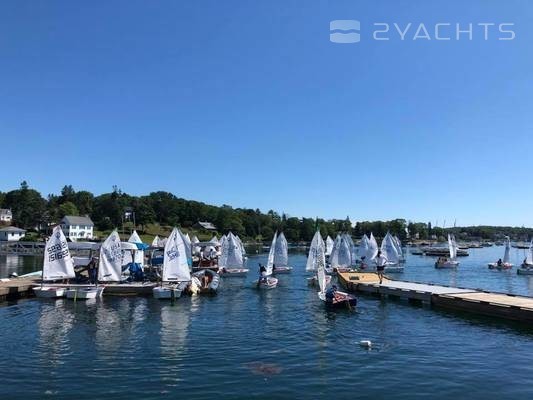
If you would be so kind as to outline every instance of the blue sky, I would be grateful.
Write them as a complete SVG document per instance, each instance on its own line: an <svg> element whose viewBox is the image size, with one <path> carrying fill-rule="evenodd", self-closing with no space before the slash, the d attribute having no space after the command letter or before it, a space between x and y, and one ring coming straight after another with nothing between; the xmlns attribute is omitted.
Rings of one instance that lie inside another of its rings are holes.
<svg viewBox="0 0 533 400"><path fill-rule="evenodd" d="M101 194L116 185L132 195L167 189L179 196L211 203L275 210L297 216L350 217L355 221L403 217L411 220L468 224L533 225L531 176L533 139L533 58L531 53L533 6L529 1L416 1L216 1L7 1L0 2L0 134L1 146L0 191L16 188L23 179L45 194L58 192L65 183ZM473 40L411 40L421 22L432 33L436 23L473 25ZM352 18L361 21L361 42L340 45L329 41L329 21ZM390 25L389 41L373 41L374 24L384 22ZM499 23L512 23L516 38L511 41L499 40ZM494 22L487 41L477 23ZM402 42L392 24L402 27L413 24Z"/></svg>

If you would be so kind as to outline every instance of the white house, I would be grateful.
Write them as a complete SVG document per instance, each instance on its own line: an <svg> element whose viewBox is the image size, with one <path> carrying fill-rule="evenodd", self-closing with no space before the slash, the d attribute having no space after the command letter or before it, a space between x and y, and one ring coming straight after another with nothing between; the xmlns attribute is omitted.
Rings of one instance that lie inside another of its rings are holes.
<svg viewBox="0 0 533 400"><path fill-rule="evenodd" d="M12 220L12 211L9 209L0 209L0 222L9 222L9 224Z"/></svg>
<svg viewBox="0 0 533 400"><path fill-rule="evenodd" d="M0 230L0 241L18 241L25 236L26 230L15 227L10 226Z"/></svg>
<svg viewBox="0 0 533 400"><path fill-rule="evenodd" d="M89 217L73 216L64 216L60 223L62 229L66 237L74 241L81 239L93 239L93 232L94 224Z"/></svg>

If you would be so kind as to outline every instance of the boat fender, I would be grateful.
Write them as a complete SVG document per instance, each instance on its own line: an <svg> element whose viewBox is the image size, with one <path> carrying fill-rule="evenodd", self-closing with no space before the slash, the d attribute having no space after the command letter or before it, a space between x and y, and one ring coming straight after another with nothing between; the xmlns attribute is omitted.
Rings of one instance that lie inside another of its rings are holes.
<svg viewBox="0 0 533 400"><path fill-rule="evenodd" d="M369 340L361 340L359 343L360 346L365 348L370 349L372 346L372 342Z"/></svg>

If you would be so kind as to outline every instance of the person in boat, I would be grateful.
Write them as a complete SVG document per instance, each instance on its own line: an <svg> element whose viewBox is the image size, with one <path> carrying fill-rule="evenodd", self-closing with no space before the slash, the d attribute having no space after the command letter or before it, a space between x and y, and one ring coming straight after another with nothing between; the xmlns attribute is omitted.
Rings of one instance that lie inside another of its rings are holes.
<svg viewBox="0 0 533 400"><path fill-rule="evenodd" d="M203 289L207 289L208 288L211 281L211 277L210 274L206 273L205 272L201 279L201 284Z"/></svg>
<svg viewBox="0 0 533 400"><path fill-rule="evenodd" d="M388 261L386 257L382 255L381 250L378 250L377 256L376 256L375 260L376 264L376 268L380 283L381 285L383 280L384 270L386 265Z"/></svg>
<svg viewBox="0 0 533 400"><path fill-rule="evenodd" d="M259 274L260 276L258 280L257 286L259 287L259 286L261 282L266 283L267 283L267 270L265 266L260 263L259 264Z"/></svg>
<svg viewBox="0 0 533 400"><path fill-rule="evenodd" d="M333 285L326 291L325 296L327 304L328 303L333 303L336 296L337 289L337 285Z"/></svg>
<svg viewBox="0 0 533 400"><path fill-rule="evenodd" d="M96 260L93 256L87 266L89 281L91 284L95 284L97 279L97 265Z"/></svg>
<svg viewBox="0 0 533 400"><path fill-rule="evenodd" d="M503 263L501 257L497 262L497 266L500 267L502 267Z"/></svg>
<svg viewBox="0 0 533 400"><path fill-rule="evenodd" d="M363 270L367 268L367 264L365 263L366 259L366 256L362 256L361 259L360 269L364 269Z"/></svg>

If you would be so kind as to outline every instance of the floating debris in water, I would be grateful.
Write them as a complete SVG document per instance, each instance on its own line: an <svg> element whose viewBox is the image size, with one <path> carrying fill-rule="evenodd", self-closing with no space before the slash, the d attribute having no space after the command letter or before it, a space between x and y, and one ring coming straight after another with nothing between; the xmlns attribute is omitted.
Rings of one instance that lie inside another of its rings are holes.
<svg viewBox="0 0 533 400"><path fill-rule="evenodd" d="M247 363L243 364L246 368L250 370L252 374L256 375L267 376L271 376L276 375L282 372L283 368L276 364L270 363L256 362Z"/></svg>
<svg viewBox="0 0 533 400"><path fill-rule="evenodd" d="M370 349L372 348L372 342L369 340L361 340L359 343L360 346L365 348Z"/></svg>

